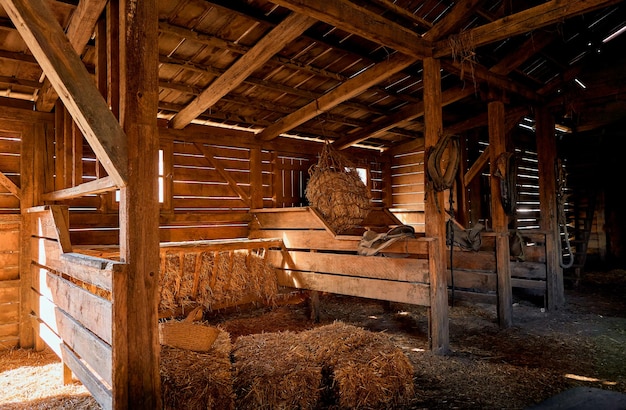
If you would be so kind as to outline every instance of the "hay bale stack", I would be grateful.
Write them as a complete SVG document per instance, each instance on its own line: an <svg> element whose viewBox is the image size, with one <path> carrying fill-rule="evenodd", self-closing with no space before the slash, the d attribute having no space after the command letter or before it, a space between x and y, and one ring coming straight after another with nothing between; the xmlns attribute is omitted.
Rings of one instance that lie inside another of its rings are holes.
<svg viewBox="0 0 626 410"><path fill-rule="evenodd" d="M231 343L229 333L222 330L208 352L197 352L189 350L165 346L161 346L160 370L162 394L163 398L163 408L172 410L179 409L234 409L233 378L230 359Z"/></svg>
<svg viewBox="0 0 626 410"><path fill-rule="evenodd" d="M414 395L413 368L408 358L392 342L386 334L371 332L358 327L339 322L307 331L302 334L302 342L311 349L314 360L324 365L333 376L333 394L341 408L391 409L406 407Z"/></svg>
<svg viewBox="0 0 626 410"><path fill-rule="evenodd" d="M342 408L391 409L407 407L414 395L413 368L409 360L391 341L388 336L341 323L336 323L300 333L287 332L258 334L239 338L234 346L235 386L238 408L318 408L322 406L338 406Z"/></svg>
<svg viewBox="0 0 626 410"><path fill-rule="evenodd" d="M162 255L160 279L160 298L159 310L164 311L188 310L194 306L200 305L210 311L215 307L225 307L247 302L253 299L269 304L273 303L278 293L278 288L276 274L272 267L261 257L247 250L231 251L198 252L190 249L183 251L169 251Z"/></svg>
<svg viewBox="0 0 626 410"><path fill-rule="evenodd" d="M295 332L266 333L239 337L234 345L233 354L235 374L235 383L236 405L237 409L289 409L293 408L302 409L313 409L317 407L320 395L320 386L322 379L322 369L310 361L310 353L300 342L300 337Z"/></svg>
<svg viewBox="0 0 626 410"><path fill-rule="evenodd" d="M371 209L371 193L361 179L354 165L338 152L334 150L330 144L325 143L317 164L312 166L309 170L310 177L306 189L305 195L311 206L317 209L324 217L328 225L337 233L354 228L361 224Z"/></svg>

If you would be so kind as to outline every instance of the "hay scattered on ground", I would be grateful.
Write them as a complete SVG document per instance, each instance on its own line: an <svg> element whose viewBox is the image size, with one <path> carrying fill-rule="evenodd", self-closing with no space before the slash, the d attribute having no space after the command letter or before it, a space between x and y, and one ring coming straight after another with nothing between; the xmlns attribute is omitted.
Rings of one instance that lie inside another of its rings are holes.
<svg viewBox="0 0 626 410"><path fill-rule="evenodd" d="M297 408L310 409L331 405L338 405L342 408L357 408L380 409L400 408L407 405L413 397L413 367L402 351L395 347L386 335L370 332L352 325L337 322L300 333L289 332L265 333L240 337L235 344L233 353L236 375L237 408Z"/></svg>
<svg viewBox="0 0 626 410"><path fill-rule="evenodd" d="M272 267L260 256L247 251L200 252L191 250L185 251L169 251L160 257L165 258L161 265L160 282L160 310L179 310L186 311L197 305L201 305L207 310L235 305L253 300L259 300L269 305L273 303L278 293L278 287L275 273Z"/></svg>
<svg viewBox="0 0 626 410"><path fill-rule="evenodd" d="M206 352L198 352L166 346L162 346L161 350L160 369L164 409L184 409L188 410L201 409L234 409L233 379L231 369L230 357L231 345L230 337L227 332L221 331L210 350Z"/></svg>

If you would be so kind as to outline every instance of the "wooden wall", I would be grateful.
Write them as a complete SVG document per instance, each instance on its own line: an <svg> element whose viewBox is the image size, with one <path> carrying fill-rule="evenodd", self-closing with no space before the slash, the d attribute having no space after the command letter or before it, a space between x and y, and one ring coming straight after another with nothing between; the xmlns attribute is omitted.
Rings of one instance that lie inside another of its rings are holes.
<svg viewBox="0 0 626 410"><path fill-rule="evenodd" d="M17 215L0 215L0 350L8 349L17 347L19 340L19 302L20 298L19 265L20 226L21 218Z"/></svg>

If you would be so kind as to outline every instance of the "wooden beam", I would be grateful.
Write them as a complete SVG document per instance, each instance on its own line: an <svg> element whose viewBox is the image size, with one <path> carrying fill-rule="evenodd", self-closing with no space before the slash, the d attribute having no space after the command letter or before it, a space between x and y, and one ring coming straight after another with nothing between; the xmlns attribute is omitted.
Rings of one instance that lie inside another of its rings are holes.
<svg viewBox="0 0 626 410"><path fill-rule="evenodd" d="M290 10L314 17L331 25L379 44L385 45L402 53L420 58L431 55L432 51L430 42L426 41L417 33L381 16L376 13L359 6L347 0L326 0L322 2L315 0L277 0L273 2Z"/></svg>
<svg viewBox="0 0 626 410"><path fill-rule="evenodd" d="M564 292L563 271L559 263L560 259L558 241L560 241L560 232L557 211L557 202L556 193L558 188L556 181L556 168L557 150L554 119L546 107L538 107L536 115L536 139L538 158L540 205L541 216L540 221L540 229L546 233L546 255L547 307L550 311L560 308L565 304Z"/></svg>
<svg viewBox="0 0 626 410"><path fill-rule="evenodd" d="M431 329L431 334L439 334L442 340L438 341L439 346L430 346L435 354L446 354L449 349L447 341L448 335L447 311L448 301L445 267L446 263L445 259L446 251L445 214L441 208L443 201L443 192L437 192L432 188L432 184L428 184L425 205L425 233L427 238L434 238L434 242L429 250L430 268L434 270L429 273L434 281L431 285L431 292L437 295L438 303L430 308L431 321L431 327L437 324L437 328ZM425 144L425 164L428 160L428 153L438 142L443 133L441 78L441 71L439 61L433 58L427 58L423 60L424 100Z"/></svg>
<svg viewBox="0 0 626 410"><path fill-rule="evenodd" d="M21 189L10 179L1 171L0 172L0 185L4 186L6 189L19 199L21 199Z"/></svg>
<svg viewBox="0 0 626 410"><path fill-rule="evenodd" d="M506 151L505 112L503 101L496 100L488 103L488 118L490 155L489 159L491 167L490 174L491 211L492 228L496 235L497 283L497 301L498 317L500 326L506 328L512 326L512 291L510 281L510 264L508 234L508 218L501 203L500 179L495 174L496 164L499 156Z"/></svg>
<svg viewBox="0 0 626 410"><path fill-rule="evenodd" d="M76 53L44 0L0 0L0 3L10 17L24 40L57 91L69 111L107 171L115 180L118 187L126 184L128 170L125 134L96 87L91 76Z"/></svg>
<svg viewBox="0 0 626 410"><path fill-rule="evenodd" d="M298 110L276 122L257 135L258 139L267 141L276 138L282 133L289 130L334 107L344 101L358 95L373 85L378 83L409 66L416 58L397 53L387 59L364 71L360 74L345 82Z"/></svg>
<svg viewBox="0 0 626 410"><path fill-rule="evenodd" d="M92 35L97 21L105 7L107 0L81 0L72 15L67 31L67 37L77 54L81 55ZM49 80L46 78L40 90L36 103L36 107L38 111L50 112L53 109L58 96Z"/></svg>
<svg viewBox="0 0 626 410"><path fill-rule="evenodd" d="M621 2L623 0L595 0L579 1L553 0L542 4L502 18L475 28L465 31L461 35L466 36L473 48L475 48L511 37L532 31L597 9L610 6ZM440 57L450 55L452 51L449 42L446 38L435 43L434 48L434 57Z"/></svg>
<svg viewBox="0 0 626 410"><path fill-rule="evenodd" d="M445 36L459 29L464 23L483 2L484 4L484 0L462 0L457 2L451 10L429 30L422 36L424 40L432 41L436 41Z"/></svg>
<svg viewBox="0 0 626 410"><path fill-rule="evenodd" d="M41 196L44 201L59 201L76 198L90 194L95 194L112 191L118 189L112 177L108 176L77 185L69 188L57 190L52 192L45 193Z"/></svg>
<svg viewBox="0 0 626 410"><path fill-rule="evenodd" d="M157 332L159 292L159 241L158 158L159 140L157 127L158 85L158 0L121 0L111 1L109 5L119 4L119 50L113 48L114 53L119 55L120 80L119 105L120 120L128 137L128 185L120 189L119 217L120 235L120 258L126 269L124 275L114 276L113 285L113 408L118 409L130 409L145 410L162 408L161 385L159 372L160 346Z"/></svg>
<svg viewBox="0 0 626 410"><path fill-rule="evenodd" d="M178 129L182 129L203 112L215 104L222 97L242 83L246 78L282 49L286 45L296 38L316 22L316 20L307 16L296 13L292 13L245 54L236 61L226 72L216 79L197 97L171 120L171 127Z"/></svg>
<svg viewBox="0 0 626 410"><path fill-rule="evenodd" d="M422 18L418 15L413 13L409 10L398 5L394 2L390 0L373 0L377 3L390 10L394 13L398 14L407 19L413 22L414 24L428 28L434 27L432 23Z"/></svg>
<svg viewBox="0 0 626 410"><path fill-rule="evenodd" d="M204 158L208 161L210 165L214 167L218 173L222 176L233 190L240 196L241 200L245 203L247 207L251 208L251 199L249 195L242 189L219 162L219 161L214 158L214 154L211 148L201 143L194 142L194 146L203 154Z"/></svg>

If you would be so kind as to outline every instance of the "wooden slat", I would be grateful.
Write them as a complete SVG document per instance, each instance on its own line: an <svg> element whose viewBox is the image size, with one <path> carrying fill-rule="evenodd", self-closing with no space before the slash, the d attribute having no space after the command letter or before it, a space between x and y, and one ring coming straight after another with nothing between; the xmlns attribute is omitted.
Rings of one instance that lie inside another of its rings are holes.
<svg viewBox="0 0 626 410"><path fill-rule="evenodd" d="M36 290L51 301L57 306L79 321L84 326L89 329L108 344L111 344L112 338L112 311L111 302L93 294L82 288L42 268L33 267L33 284Z"/></svg>
<svg viewBox="0 0 626 410"><path fill-rule="evenodd" d="M274 267L287 267L293 270L335 274L339 275L354 276L397 281L427 283L429 282L427 261L420 259L398 258L389 258L373 256L348 255L332 253L287 251L288 256L293 264L286 258L285 252L269 250L267 260Z"/></svg>
<svg viewBox="0 0 626 410"><path fill-rule="evenodd" d="M429 289L427 284L388 281L357 277L352 277L288 270L278 270L277 275L279 285L301 289L306 289L360 297L426 306L430 305L429 294Z"/></svg>
<svg viewBox="0 0 626 410"><path fill-rule="evenodd" d="M68 188L58 190L43 194L42 199L46 201L61 201L75 198L87 195L96 194L113 191L117 189L117 183L113 177L109 176L87 182Z"/></svg>
<svg viewBox="0 0 626 410"><path fill-rule="evenodd" d="M258 223L261 228L266 229L325 229L323 222L305 206L300 208L287 208L267 210L250 210L254 215L254 222Z"/></svg>
<svg viewBox="0 0 626 410"><path fill-rule="evenodd" d="M0 172L0 185L4 186L4 187L16 197L21 200L21 189L15 185L12 180L7 177L1 170Z"/></svg>
<svg viewBox="0 0 626 410"><path fill-rule="evenodd" d="M88 367L68 348L64 344L61 347L62 354L61 356L63 361L81 381L104 410L109 410L114 409L111 389L104 385L101 380L94 376Z"/></svg>
<svg viewBox="0 0 626 410"><path fill-rule="evenodd" d="M112 381L112 355L111 346L105 343L64 311L55 306L55 304L47 298L36 293L33 298L38 302L34 305L35 313L40 321L46 324L64 343L82 358L107 384L111 385Z"/></svg>

